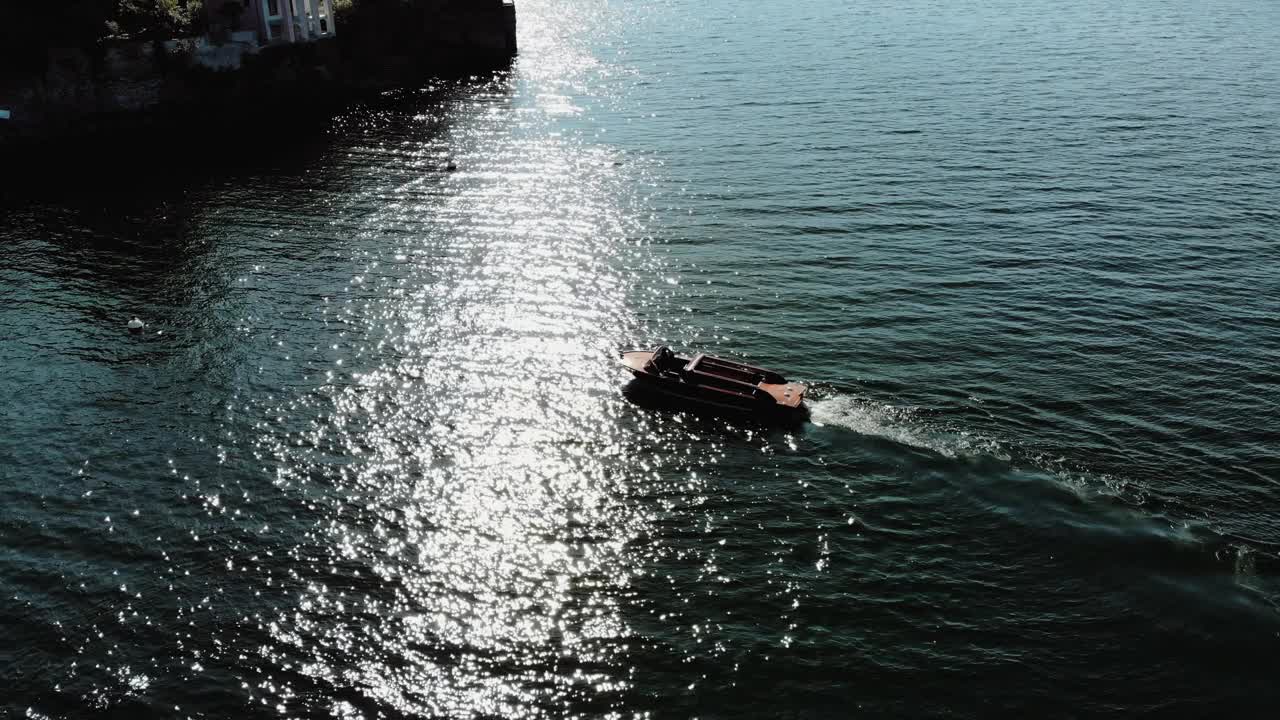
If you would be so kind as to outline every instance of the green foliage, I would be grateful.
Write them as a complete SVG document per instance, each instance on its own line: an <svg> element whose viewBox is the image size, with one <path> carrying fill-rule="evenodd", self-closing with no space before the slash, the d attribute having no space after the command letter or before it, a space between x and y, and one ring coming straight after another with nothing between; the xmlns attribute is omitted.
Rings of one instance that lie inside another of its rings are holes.
<svg viewBox="0 0 1280 720"><path fill-rule="evenodd" d="M183 37L203 34L206 29L207 21L203 0L158 0L159 8L165 33L169 37Z"/></svg>
<svg viewBox="0 0 1280 720"><path fill-rule="evenodd" d="M331 6L335 22L338 27L343 27L350 23L355 14L356 0L331 0Z"/></svg>
<svg viewBox="0 0 1280 720"><path fill-rule="evenodd" d="M205 19L203 0L114 0L115 7L112 19L106 24L110 35L134 38L162 38L186 36L200 34L203 30Z"/></svg>
<svg viewBox="0 0 1280 720"><path fill-rule="evenodd" d="M91 48L110 37L125 37L139 39L176 37L200 34L204 31L205 15L202 0L90 0L20 1L2 0L0 4L0 53L10 56L35 52L54 47Z"/></svg>

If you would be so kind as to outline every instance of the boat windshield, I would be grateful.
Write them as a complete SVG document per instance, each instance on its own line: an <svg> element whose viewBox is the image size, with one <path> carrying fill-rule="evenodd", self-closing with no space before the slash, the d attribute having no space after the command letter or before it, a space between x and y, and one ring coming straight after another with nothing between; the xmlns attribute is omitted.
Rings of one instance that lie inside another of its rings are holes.
<svg viewBox="0 0 1280 720"><path fill-rule="evenodd" d="M667 346L660 346L654 352L651 361L655 369L661 371L670 367L674 360L675 356L672 350Z"/></svg>

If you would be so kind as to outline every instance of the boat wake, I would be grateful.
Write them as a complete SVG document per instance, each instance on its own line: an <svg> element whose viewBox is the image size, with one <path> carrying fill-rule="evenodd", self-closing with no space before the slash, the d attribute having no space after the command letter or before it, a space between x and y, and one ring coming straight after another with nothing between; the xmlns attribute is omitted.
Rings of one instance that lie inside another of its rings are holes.
<svg viewBox="0 0 1280 720"><path fill-rule="evenodd" d="M809 401L810 419L815 425L841 427L864 435L880 437L901 444L932 451L949 458L983 455L993 456L1005 460L1009 459L994 440L969 432L933 427L919 416L918 410L849 395L836 395Z"/></svg>
<svg viewBox="0 0 1280 720"><path fill-rule="evenodd" d="M927 416L921 409L888 403L863 396L836 394L810 400L810 419L815 426L839 428L962 461L993 459L997 464L982 464L985 482L967 487L974 497L1007 515L1050 535L1069 532L1073 543L1091 541L1105 544L1108 554L1129 554L1136 565L1157 571L1210 568L1263 598L1263 606L1280 611L1280 587L1267 579L1280 570L1280 548L1229 532L1209 518L1192 516L1148 485L1028 449L975 432L956 429ZM1126 550L1108 544L1116 537L1124 538Z"/></svg>

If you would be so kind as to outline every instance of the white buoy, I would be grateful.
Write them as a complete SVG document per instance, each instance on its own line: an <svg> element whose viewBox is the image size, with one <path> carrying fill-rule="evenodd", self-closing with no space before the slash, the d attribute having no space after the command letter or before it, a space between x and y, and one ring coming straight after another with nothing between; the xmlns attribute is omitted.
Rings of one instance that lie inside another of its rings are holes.
<svg viewBox="0 0 1280 720"><path fill-rule="evenodd" d="M138 317L134 316L127 324L129 331L135 333L141 332L144 327L144 324Z"/></svg>

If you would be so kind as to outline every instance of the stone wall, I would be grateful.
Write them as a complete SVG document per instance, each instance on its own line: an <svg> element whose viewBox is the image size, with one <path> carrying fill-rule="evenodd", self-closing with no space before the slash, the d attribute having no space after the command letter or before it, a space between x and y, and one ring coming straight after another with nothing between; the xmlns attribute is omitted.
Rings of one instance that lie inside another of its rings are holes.
<svg viewBox="0 0 1280 720"><path fill-rule="evenodd" d="M117 43L91 51L76 49L53 49L49 51L47 66L42 74L8 79L0 88L0 107L9 111L10 117L0 122L0 143L29 137L56 136L116 123L114 116L149 110L159 106L166 81L158 55L164 52L151 42Z"/></svg>

